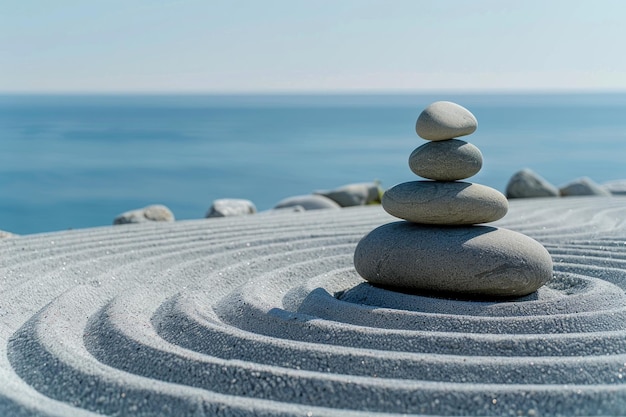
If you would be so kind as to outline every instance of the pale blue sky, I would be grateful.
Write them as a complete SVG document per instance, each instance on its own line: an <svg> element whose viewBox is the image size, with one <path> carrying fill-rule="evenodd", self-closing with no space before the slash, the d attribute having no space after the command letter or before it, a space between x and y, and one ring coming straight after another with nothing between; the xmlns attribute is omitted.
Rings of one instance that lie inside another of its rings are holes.
<svg viewBox="0 0 626 417"><path fill-rule="evenodd" d="M626 90L626 0L532 0L516 1L494 0L257 0L6 0L0 6L0 91L59 92L224 92L378 91L469 90Z"/></svg>

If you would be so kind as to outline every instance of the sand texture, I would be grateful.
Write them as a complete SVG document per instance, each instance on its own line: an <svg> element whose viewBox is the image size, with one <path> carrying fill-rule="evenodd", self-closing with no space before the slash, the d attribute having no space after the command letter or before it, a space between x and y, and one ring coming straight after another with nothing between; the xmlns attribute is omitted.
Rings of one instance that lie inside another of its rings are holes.
<svg viewBox="0 0 626 417"><path fill-rule="evenodd" d="M544 244L554 259L555 276L547 286L524 298L497 302L442 299L394 292L369 285L357 275L352 264L354 248L361 237L383 223L397 221L378 206L152 224L138 224L19 237L0 240L0 415L87 416L95 415L248 416L516 415L626 415L626 198L585 197L517 200L512 202L507 217L493 224L524 233Z"/></svg>

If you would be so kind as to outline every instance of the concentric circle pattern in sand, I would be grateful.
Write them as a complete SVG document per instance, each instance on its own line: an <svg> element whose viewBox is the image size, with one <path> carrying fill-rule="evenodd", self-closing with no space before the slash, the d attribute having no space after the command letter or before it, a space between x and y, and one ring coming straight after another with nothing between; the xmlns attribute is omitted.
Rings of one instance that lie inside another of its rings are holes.
<svg viewBox="0 0 626 417"><path fill-rule="evenodd" d="M495 224L524 233L542 242L553 256L556 272L551 283L530 296L512 300L468 301L398 293L369 285L356 274L351 261L355 245L362 236L380 224L396 220L377 207L178 222L171 224L133 225L45 234L0 241L0 415L93 415L294 416L457 415L626 415L626 198L557 198L512 201L509 215Z"/></svg>

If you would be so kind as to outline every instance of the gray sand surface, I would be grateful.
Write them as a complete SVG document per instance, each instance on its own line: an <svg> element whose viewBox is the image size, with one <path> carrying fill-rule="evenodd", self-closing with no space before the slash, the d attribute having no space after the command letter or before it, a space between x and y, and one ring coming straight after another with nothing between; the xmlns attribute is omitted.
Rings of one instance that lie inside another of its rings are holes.
<svg viewBox="0 0 626 417"><path fill-rule="evenodd" d="M377 206L154 224L127 225L19 237L0 240L0 415L15 416L168 415L223 416L524 415L626 415L626 199L590 197L512 200L508 216L493 224L522 232L543 243L554 259L554 280L537 292L517 300L467 301L398 293L369 285L356 274L351 260L357 241L374 227L396 220Z"/></svg>

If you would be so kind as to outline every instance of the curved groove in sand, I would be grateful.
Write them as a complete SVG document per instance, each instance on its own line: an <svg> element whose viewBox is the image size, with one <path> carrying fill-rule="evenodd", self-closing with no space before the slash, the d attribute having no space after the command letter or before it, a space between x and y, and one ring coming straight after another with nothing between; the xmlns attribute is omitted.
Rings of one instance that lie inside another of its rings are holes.
<svg viewBox="0 0 626 417"><path fill-rule="evenodd" d="M357 241L374 227L395 220L376 207L313 212L81 230L10 239L0 243L0 276L4 285L0 297L0 381L0 410L16 415L75 415L111 414L316 416L423 415L482 415L525 414L615 415L626 408L626 198L512 200L509 216L495 224L519 231L541 241L555 259L554 279L536 293L519 299L471 301L397 292L368 285L353 271L352 254Z"/></svg>

